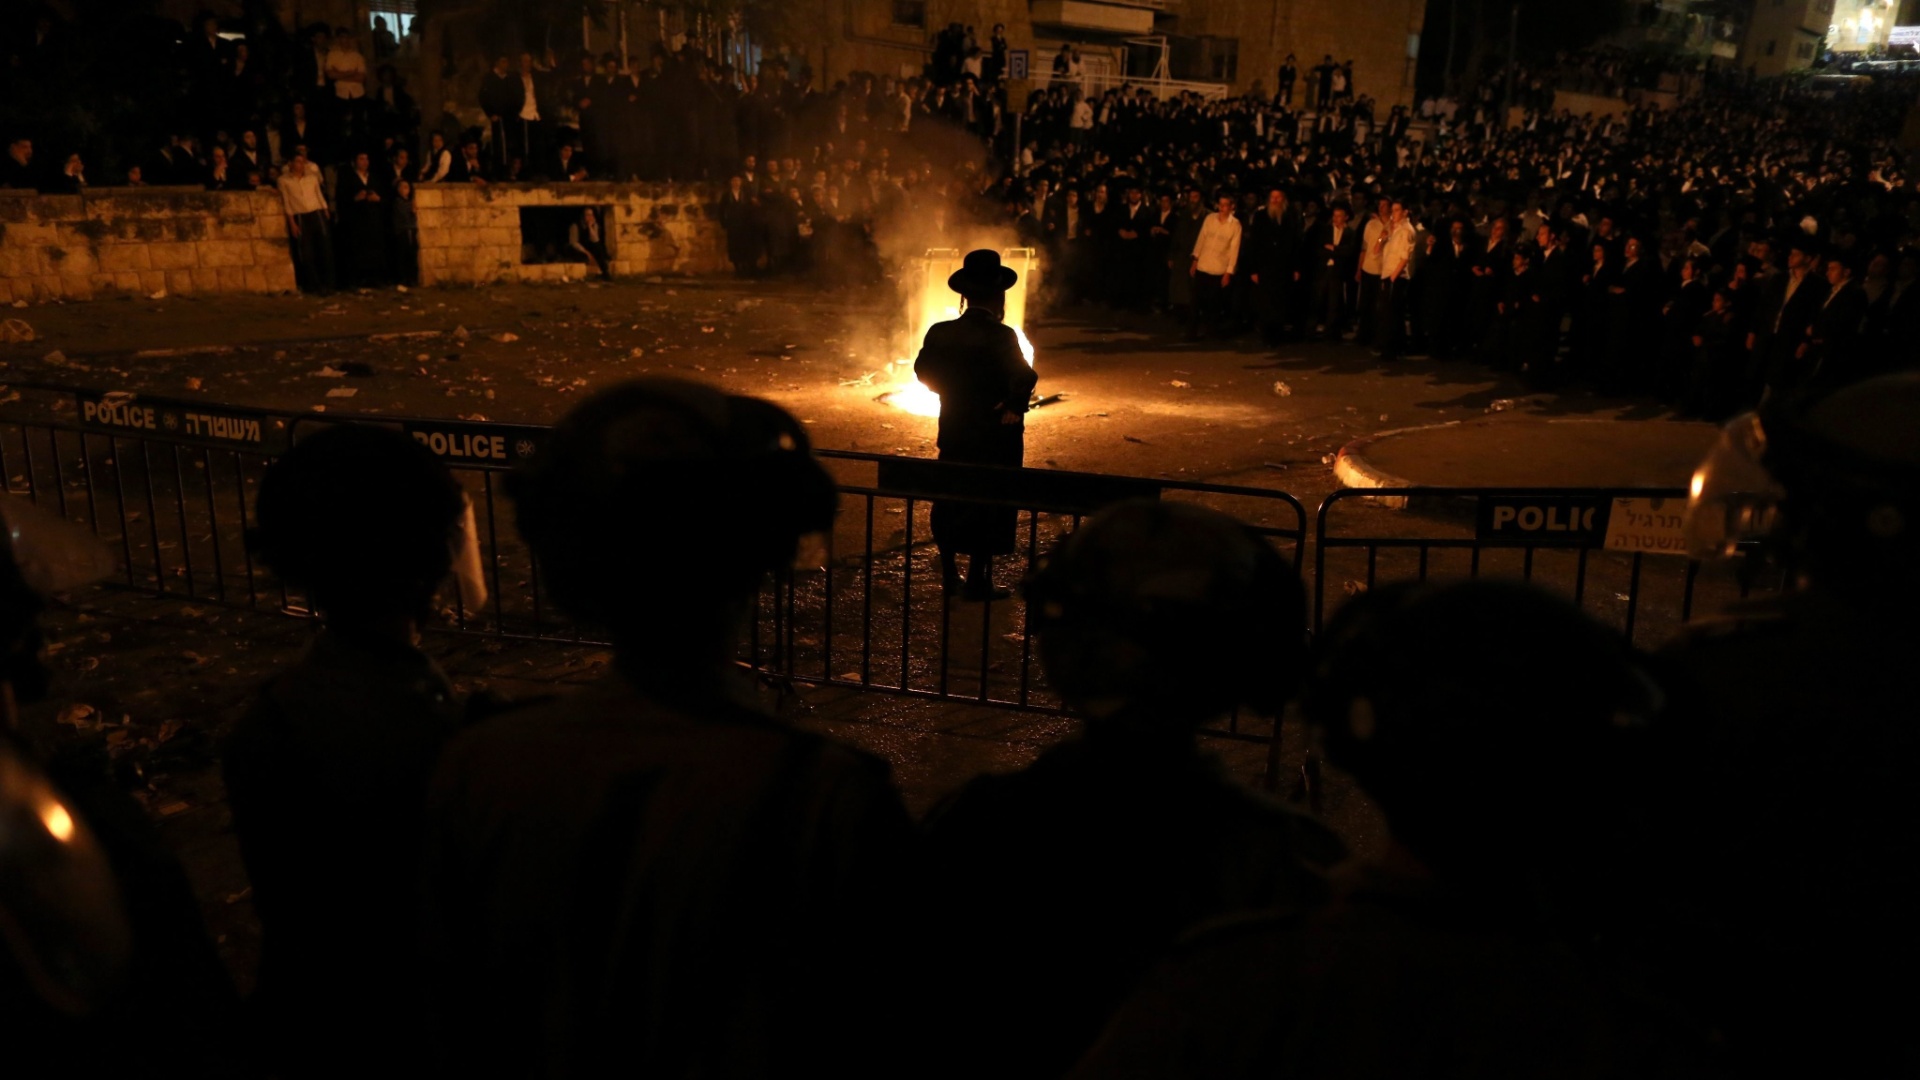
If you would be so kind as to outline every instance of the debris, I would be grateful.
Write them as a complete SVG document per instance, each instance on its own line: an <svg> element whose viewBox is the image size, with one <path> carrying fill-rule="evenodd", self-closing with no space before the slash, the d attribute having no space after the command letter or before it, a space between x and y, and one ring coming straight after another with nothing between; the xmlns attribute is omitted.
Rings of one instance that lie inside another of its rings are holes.
<svg viewBox="0 0 1920 1080"><path fill-rule="evenodd" d="M100 726L100 715L94 707L81 703L72 703L63 708L57 716L57 723L74 727L81 730L87 730Z"/></svg>
<svg viewBox="0 0 1920 1080"><path fill-rule="evenodd" d="M326 406L322 404L317 404L310 407L311 411L319 413L326 411Z"/></svg>
<svg viewBox="0 0 1920 1080"><path fill-rule="evenodd" d="M1292 389L1285 381L1276 381L1273 385L1273 392L1278 396L1286 397L1292 394Z"/></svg>
<svg viewBox="0 0 1920 1080"><path fill-rule="evenodd" d="M35 341L35 333L31 325L23 320L15 318L9 318L0 323L0 340L9 343L21 343Z"/></svg>
<svg viewBox="0 0 1920 1080"><path fill-rule="evenodd" d="M469 337L470 333L464 325L457 325L452 334L455 339L463 341Z"/></svg>
<svg viewBox="0 0 1920 1080"><path fill-rule="evenodd" d="M1139 444L1145 444L1145 440L1130 435L1126 435L1122 437L1129 442Z"/></svg>
<svg viewBox="0 0 1920 1080"><path fill-rule="evenodd" d="M431 359L430 354L426 353L420 353L415 356L416 362L421 362L423 363Z"/></svg>
<svg viewBox="0 0 1920 1080"><path fill-rule="evenodd" d="M18 309L23 309L29 306L28 302L24 300L17 300L12 303L11 307Z"/></svg>
<svg viewBox="0 0 1920 1080"><path fill-rule="evenodd" d="M516 342L520 339L517 334L507 331L501 331L490 336L492 340L498 343L507 344Z"/></svg>
<svg viewBox="0 0 1920 1080"><path fill-rule="evenodd" d="M168 294L166 289L162 288L148 294L148 299L157 301L166 299Z"/></svg>
<svg viewBox="0 0 1920 1080"><path fill-rule="evenodd" d="M125 391L113 391L102 396L102 403L110 407L119 407L130 403L135 400L135 394Z"/></svg>
<svg viewBox="0 0 1920 1080"><path fill-rule="evenodd" d="M747 298L737 301L734 305L734 311L737 313L743 312L759 306L762 302L759 298Z"/></svg>
<svg viewBox="0 0 1920 1080"><path fill-rule="evenodd" d="M63 352L59 350L53 350L43 356L42 361L47 364L55 366L65 366L68 362L67 358Z"/></svg>
<svg viewBox="0 0 1920 1080"><path fill-rule="evenodd" d="M203 380L199 377L188 377L185 381L185 388L190 391L198 391L202 389L203 385Z"/></svg>
<svg viewBox="0 0 1920 1080"><path fill-rule="evenodd" d="M1501 412L1511 410L1515 405L1515 401L1511 399L1502 399L1494 399L1486 408L1485 412Z"/></svg>
<svg viewBox="0 0 1920 1080"><path fill-rule="evenodd" d="M325 365L320 370L310 373L310 377L329 378L344 378L348 374L345 370L331 366L333 365Z"/></svg>
<svg viewBox="0 0 1920 1080"><path fill-rule="evenodd" d="M1276 470L1285 471L1290 468L1289 464L1273 462L1265 462L1265 467Z"/></svg>
<svg viewBox="0 0 1920 1080"><path fill-rule="evenodd" d="M1362 582L1354 580L1349 580L1343 583L1343 591L1346 596L1354 596L1366 593L1368 589L1367 585Z"/></svg>
<svg viewBox="0 0 1920 1080"><path fill-rule="evenodd" d="M1385 422L1389 420L1389 414L1380 414L1379 419L1380 421Z"/></svg>
<svg viewBox="0 0 1920 1080"><path fill-rule="evenodd" d="M701 326L701 332L710 334L715 332L716 328L713 326Z"/></svg>
<svg viewBox="0 0 1920 1080"><path fill-rule="evenodd" d="M1334 460L1334 454L1323 454L1321 457L1321 464L1326 465L1331 465Z"/></svg>
<svg viewBox="0 0 1920 1080"><path fill-rule="evenodd" d="M1191 388L1191 384L1182 380L1172 380L1170 384L1173 388L1180 389L1187 389Z"/></svg>
<svg viewBox="0 0 1920 1080"><path fill-rule="evenodd" d="M410 291L408 287L404 285L399 285L395 287L399 293L405 294Z"/></svg>
<svg viewBox="0 0 1920 1080"><path fill-rule="evenodd" d="M347 387L336 387L327 391L326 396L330 398L350 398L357 394L357 388Z"/></svg>

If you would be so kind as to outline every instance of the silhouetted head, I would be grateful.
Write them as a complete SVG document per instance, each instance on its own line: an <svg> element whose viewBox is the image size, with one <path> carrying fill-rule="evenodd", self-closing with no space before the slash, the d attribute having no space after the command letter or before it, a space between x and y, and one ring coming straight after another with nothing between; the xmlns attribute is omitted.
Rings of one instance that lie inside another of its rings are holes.
<svg viewBox="0 0 1920 1080"><path fill-rule="evenodd" d="M1135 499L1103 510L1054 550L1024 588L1031 623L1040 639L1040 655L1050 681L1070 706L1092 720L1185 731L1242 705L1275 716L1292 694L1304 662L1304 594L1295 570L1263 539L1227 514L1188 504Z"/></svg>
<svg viewBox="0 0 1920 1080"><path fill-rule="evenodd" d="M624 383L590 397L557 424L533 464L507 478L519 531L531 547L555 604L581 621L607 628L618 646L656 645L677 653L729 641L748 602L770 571L793 565L803 537L830 530L838 501L834 483L812 455L806 431L788 412L768 402L677 379L653 376Z"/></svg>
<svg viewBox="0 0 1920 1080"><path fill-rule="evenodd" d="M378 622L397 616L421 620L430 612L432 599L452 567L466 505L462 488L438 458L408 435L390 428L341 424L302 440L269 467L261 482L250 539L256 553L283 581L309 594L316 608L334 625Z"/></svg>
<svg viewBox="0 0 1920 1080"><path fill-rule="evenodd" d="M1323 733L1328 760L1348 772L1384 812L1395 839L1438 875L1466 879L1523 874L1558 852L1575 852L1619 824L1615 810L1660 694L1626 641L1565 601L1519 582L1478 581L1404 584L1369 592L1347 603L1324 632L1305 702L1307 719Z"/></svg>

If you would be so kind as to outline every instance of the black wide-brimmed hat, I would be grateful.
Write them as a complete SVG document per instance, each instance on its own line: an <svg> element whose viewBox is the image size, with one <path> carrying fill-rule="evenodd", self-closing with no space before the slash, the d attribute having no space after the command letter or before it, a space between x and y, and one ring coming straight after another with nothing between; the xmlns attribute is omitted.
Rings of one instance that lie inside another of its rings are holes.
<svg viewBox="0 0 1920 1080"><path fill-rule="evenodd" d="M987 292L1005 292L1018 282L1018 274L1012 268L1002 266L999 253L990 249L977 249L965 255L962 268L951 275L948 280L949 288L963 295Z"/></svg>

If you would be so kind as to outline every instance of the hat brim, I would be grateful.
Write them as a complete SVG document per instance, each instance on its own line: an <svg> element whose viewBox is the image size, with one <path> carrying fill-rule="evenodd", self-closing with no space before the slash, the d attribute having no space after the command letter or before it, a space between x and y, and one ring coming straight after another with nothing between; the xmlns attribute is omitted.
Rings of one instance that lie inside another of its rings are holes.
<svg viewBox="0 0 1920 1080"><path fill-rule="evenodd" d="M1002 266L990 273L984 273L964 267L949 276L948 285L951 290L962 294L985 291L1008 291L1018 282L1018 273L1009 267Z"/></svg>

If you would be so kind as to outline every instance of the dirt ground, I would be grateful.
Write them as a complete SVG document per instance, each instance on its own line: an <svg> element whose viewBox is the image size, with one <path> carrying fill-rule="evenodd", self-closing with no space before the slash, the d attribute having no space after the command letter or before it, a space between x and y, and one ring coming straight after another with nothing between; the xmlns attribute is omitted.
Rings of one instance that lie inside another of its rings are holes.
<svg viewBox="0 0 1920 1080"><path fill-rule="evenodd" d="M901 381L899 306L888 292L828 296L799 285L653 279L621 284L365 293L324 299L271 297L102 301L5 311L33 327L34 341L0 345L0 382L47 383L291 410L548 423L594 389L639 373L675 374L774 399L806 421L819 447L931 457L936 424L877 401ZM1335 486L1331 457L1348 441L1371 432L1458 420L1485 420L1495 454L1500 426L1549 416L1670 422L1661 408L1578 393L1533 395L1471 363L1377 362L1350 345L1187 344L1166 321L1137 312L1079 308L1031 322L1042 394L1063 396L1029 417L1028 465L1287 490L1310 511ZM298 619L95 588L50 613L55 696L28 717L35 730L72 753L94 756L141 800L189 869L212 929L244 985L259 941L221 796L215 748L263 678L299 651L312 628ZM804 688L781 707L795 721L885 754L916 813L978 772L1017 768L1073 727L1060 718L822 688ZM463 690L488 689L510 698L562 692L605 671L606 654L587 647L516 644L437 634L427 644ZM1325 816L1363 852L1381 842L1376 818L1348 783L1328 777ZM1264 747L1210 739L1237 776L1258 784L1268 771ZM1280 789L1289 788L1304 745L1295 725L1286 738Z"/></svg>

